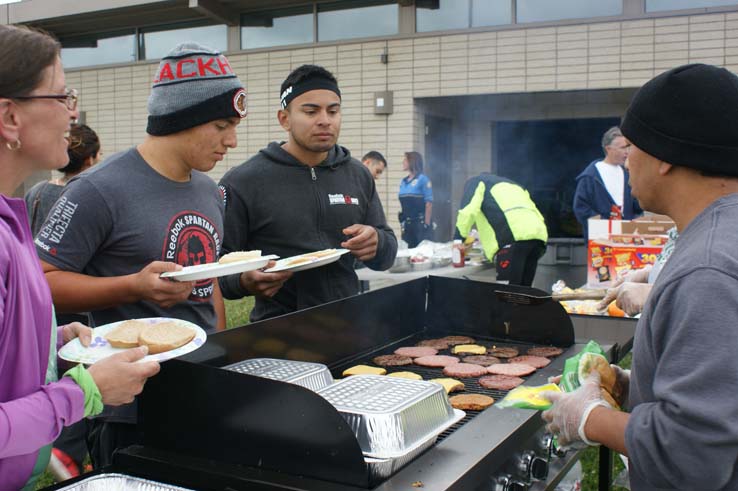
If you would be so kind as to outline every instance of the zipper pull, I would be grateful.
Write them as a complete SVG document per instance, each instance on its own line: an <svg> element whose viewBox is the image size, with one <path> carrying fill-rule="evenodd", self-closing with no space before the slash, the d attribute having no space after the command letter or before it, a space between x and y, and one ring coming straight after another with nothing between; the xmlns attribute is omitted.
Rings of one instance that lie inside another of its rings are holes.
<svg viewBox="0 0 738 491"><path fill-rule="evenodd" d="M313 167L310 167L311 177L313 181L316 181L317 179L317 177Z"/></svg>

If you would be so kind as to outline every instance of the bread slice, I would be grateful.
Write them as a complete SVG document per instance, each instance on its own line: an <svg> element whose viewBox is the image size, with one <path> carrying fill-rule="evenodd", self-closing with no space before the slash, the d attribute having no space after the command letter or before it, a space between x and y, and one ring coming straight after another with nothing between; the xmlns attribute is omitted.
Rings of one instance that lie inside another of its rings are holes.
<svg viewBox="0 0 738 491"><path fill-rule="evenodd" d="M288 265L291 266L307 263L314 261L317 258L314 256L297 256L297 257L288 261Z"/></svg>
<svg viewBox="0 0 738 491"><path fill-rule="evenodd" d="M149 354L154 354L172 350L180 347L191 341L195 336L195 331L188 327L169 321L152 324L141 330L138 338L138 342L141 346L146 345L149 350Z"/></svg>
<svg viewBox="0 0 738 491"><path fill-rule="evenodd" d="M334 248L330 248L332 249L327 249L310 253L310 255L319 258L331 255L336 253L336 249Z"/></svg>
<svg viewBox="0 0 738 491"><path fill-rule="evenodd" d="M104 336L111 346L115 348L133 348L139 345L138 341L140 332L149 326L147 323L136 320L128 320L121 323Z"/></svg>
<svg viewBox="0 0 738 491"><path fill-rule="evenodd" d="M253 250L249 251L235 251L227 254L221 257L218 262L221 264L225 264L230 263L241 261L256 259L261 257L261 250Z"/></svg>

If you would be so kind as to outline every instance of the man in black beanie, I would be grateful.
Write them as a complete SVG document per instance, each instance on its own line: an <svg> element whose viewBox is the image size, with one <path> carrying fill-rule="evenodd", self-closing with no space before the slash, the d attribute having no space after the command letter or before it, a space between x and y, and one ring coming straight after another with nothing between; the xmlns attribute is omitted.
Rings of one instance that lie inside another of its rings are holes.
<svg viewBox="0 0 738 491"><path fill-rule="evenodd" d="M135 318L167 317L191 322L211 332L225 327L224 307L217 280L172 281L159 275L189 266L217 261L223 237L223 202L216 183L207 174L237 143L236 127L246 115L246 90L223 54L204 46L190 42L178 45L162 59L156 72L148 102L147 136L142 143L110 157L103 163L71 180L35 240L57 312L89 311L97 326ZM135 403L108 408L94 420L88 441L93 465L99 467L110 464L114 450L137 442Z"/></svg>
<svg viewBox="0 0 738 491"><path fill-rule="evenodd" d="M603 444L629 457L631 490L691 489L738 490L738 356L738 247L738 77L724 68L698 64L675 68L652 79L637 92L623 119L621 130L632 146L628 160L632 190L644 209L672 216L680 233L673 254L656 280L637 327L633 350L632 375L619 370L620 383L629 399L621 404L629 413L615 410L600 396L599 375L590 376L579 389L567 394L547 394L554 406L543 414L549 428L559 434L560 444Z"/></svg>

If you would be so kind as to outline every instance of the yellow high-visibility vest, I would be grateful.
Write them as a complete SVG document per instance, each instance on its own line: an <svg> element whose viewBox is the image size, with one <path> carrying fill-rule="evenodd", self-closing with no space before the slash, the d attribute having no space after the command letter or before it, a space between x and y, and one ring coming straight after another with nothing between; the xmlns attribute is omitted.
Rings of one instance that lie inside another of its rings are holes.
<svg viewBox="0 0 738 491"><path fill-rule="evenodd" d="M485 255L491 262L494 256L501 247L509 244L498 242L498 234L495 230L495 226L499 227L505 225L501 221L505 221L512 235L512 241L535 240L547 241L548 235L544 219L532 200L527 190L516 184L506 181L494 183L487 192L487 183L481 181L477 185L469 203L458 212L456 224L456 228L462 237L467 237L472 227L476 225ZM503 214L497 220L489 217L484 213L483 208L490 209L492 204L484 200L493 200Z"/></svg>

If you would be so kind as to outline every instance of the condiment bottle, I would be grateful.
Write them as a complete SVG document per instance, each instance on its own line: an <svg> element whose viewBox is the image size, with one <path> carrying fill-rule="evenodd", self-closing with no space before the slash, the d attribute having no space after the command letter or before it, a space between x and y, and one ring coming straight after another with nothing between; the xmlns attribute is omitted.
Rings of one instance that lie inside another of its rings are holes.
<svg viewBox="0 0 738 491"><path fill-rule="evenodd" d="M463 267L465 264L465 250L461 240L454 240L452 248L452 262L454 267Z"/></svg>

